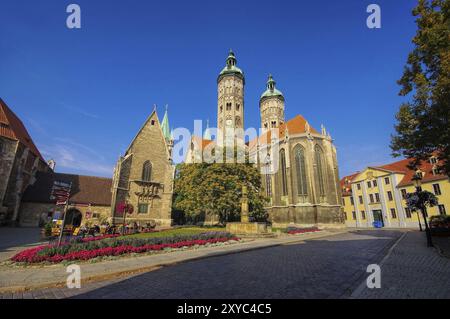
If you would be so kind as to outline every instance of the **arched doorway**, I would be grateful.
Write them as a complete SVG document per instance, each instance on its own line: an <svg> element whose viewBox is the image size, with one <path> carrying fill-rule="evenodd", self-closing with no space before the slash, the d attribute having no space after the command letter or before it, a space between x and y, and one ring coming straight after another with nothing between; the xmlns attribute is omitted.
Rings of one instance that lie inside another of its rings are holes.
<svg viewBox="0 0 450 319"><path fill-rule="evenodd" d="M81 224L82 218L82 214L78 209L74 208L67 209L65 221L66 225L71 225L74 227L79 227Z"/></svg>

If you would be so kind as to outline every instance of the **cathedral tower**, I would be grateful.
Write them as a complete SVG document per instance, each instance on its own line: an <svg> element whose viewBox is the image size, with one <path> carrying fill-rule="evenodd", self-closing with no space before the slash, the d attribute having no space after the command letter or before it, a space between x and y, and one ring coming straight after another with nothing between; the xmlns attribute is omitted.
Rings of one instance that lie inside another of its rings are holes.
<svg viewBox="0 0 450 319"><path fill-rule="evenodd" d="M231 129L244 128L244 90L245 80L243 72L236 65L236 58L233 52L230 50L229 54L226 60L226 65L217 78L218 90L218 110L217 123L218 131L222 133L225 137L225 129Z"/></svg>
<svg viewBox="0 0 450 319"><path fill-rule="evenodd" d="M261 95L260 101L261 127L264 129L277 128L285 122L284 110L285 106L285 100L283 94L275 88L276 83L270 74L267 83L267 90Z"/></svg>

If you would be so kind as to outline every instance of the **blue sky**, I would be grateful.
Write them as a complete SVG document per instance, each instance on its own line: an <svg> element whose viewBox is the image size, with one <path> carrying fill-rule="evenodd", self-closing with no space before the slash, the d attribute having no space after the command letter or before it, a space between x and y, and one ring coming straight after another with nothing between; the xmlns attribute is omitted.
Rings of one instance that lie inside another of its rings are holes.
<svg viewBox="0 0 450 319"><path fill-rule="evenodd" d="M416 0L268 1L169 1L101 1L97 0L43 1L1 0L0 5L0 96L24 122L38 147L47 159L54 158L57 163L57 171L92 175L111 176L115 160L126 148L156 104L161 119L165 103L169 105L170 126L193 128L194 119L209 119L214 126L216 119L216 77L223 67L229 49L233 48L246 77L245 100L245 126L260 127L258 104L259 97L264 90L268 73L272 73L286 99L286 118L301 114L318 130L322 122L334 138L337 148L341 177L367 166L392 161L389 143L394 123L394 115L404 98L398 96L399 86L395 83L401 76L416 28L411 12ZM75 2L81 6L82 28L77 30L66 28L66 6ZM366 25L366 8L371 2L381 6L382 29L368 29Z"/></svg>

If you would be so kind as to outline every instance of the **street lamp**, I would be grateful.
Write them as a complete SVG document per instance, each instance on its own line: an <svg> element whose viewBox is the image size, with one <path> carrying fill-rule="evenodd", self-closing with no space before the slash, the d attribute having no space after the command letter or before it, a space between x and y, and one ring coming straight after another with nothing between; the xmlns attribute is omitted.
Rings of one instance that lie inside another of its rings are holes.
<svg viewBox="0 0 450 319"><path fill-rule="evenodd" d="M426 212L426 208L424 204L422 202L421 194L422 192L421 183L423 176L423 172L419 169L417 169L412 179L412 180L416 190L416 195L418 199L419 207L422 214L423 220L424 218L425 229L427 241L427 246L429 247L433 247L431 232L427 221ZM420 219L419 221L419 226L420 224Z"/></svg>
<svg viewBox="0 0 450 319"><path fill-rule="evenodd" d="M417 197L418 195L419 197L419 192L421 192L422 191L421 186L422 172L419 170L417 170L412 178L413 183L415 187ZM419 228L421 232L423 231L420 219L420 215L418 211L417 210L417 215L419 224Z"/></svg>

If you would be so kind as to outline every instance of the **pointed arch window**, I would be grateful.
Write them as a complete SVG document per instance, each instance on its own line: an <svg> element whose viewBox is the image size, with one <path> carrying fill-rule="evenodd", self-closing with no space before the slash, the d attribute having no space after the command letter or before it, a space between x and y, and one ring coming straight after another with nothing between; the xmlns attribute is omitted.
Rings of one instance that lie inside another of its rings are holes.
<svg viewBox="0 0 450 319"><path fill-rule="evenodd" d="M143 165L142 174L142 180L145 181L151 181L152 165L150 161L146 161Z"/></svg>
<svg viewBox="0 0 450 319"><path fill-rule="evenodd" d="M308 195L307 182L306 169L305 152L304 148L300 145L297 145L294 151L295 157L296 178L297 182L297 194L300 195Z"/></svg>
<svg viewBox="0 0 450 319"><path fill-rule="evenodd" d="M316 176L318 187L319 195L324 196L325 194L325 188L324 171L323 152L321 148L317 145L316 145L314 150L315 156Z"/></svg>
<svg viewBox="0 0 450 319"><path fill-rule="evenodd" d="M281 184L282 196L287 196L288 194L287 179L286 162L285 151L283 148L280 152L280 158L281 178Z"/></svg>

